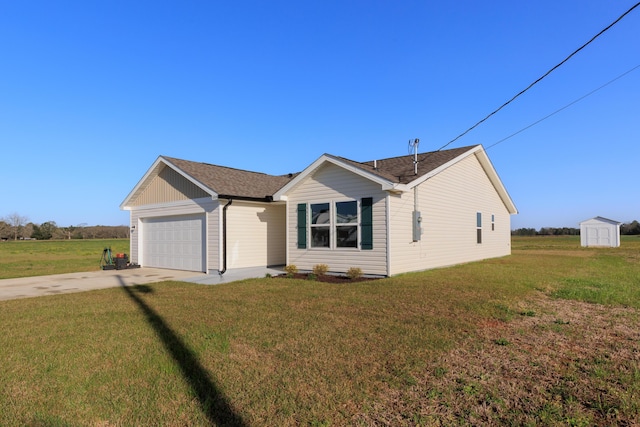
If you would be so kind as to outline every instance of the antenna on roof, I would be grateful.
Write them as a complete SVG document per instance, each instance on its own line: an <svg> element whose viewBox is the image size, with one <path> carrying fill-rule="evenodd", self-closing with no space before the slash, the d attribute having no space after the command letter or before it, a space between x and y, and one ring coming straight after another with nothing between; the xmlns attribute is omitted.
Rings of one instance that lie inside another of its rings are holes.
<svg viewBox="0 0 640 427"><path fill-rule="evenodd" d="M413 149L414 161L413 159L414 169L414 175L418 175L417 167L418 169L418 150L419 140L420 139L416 138L412 140L409 140L409 150Z"/></svg>

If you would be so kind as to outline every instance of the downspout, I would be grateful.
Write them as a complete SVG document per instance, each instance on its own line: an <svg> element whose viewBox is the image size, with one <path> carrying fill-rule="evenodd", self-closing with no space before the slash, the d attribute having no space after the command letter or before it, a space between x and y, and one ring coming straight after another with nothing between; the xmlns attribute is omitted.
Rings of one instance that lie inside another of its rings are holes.
<svg viewBox="0 0 640 427"><path fill-rule="evenodd" d="M223 256L223 265L221 270L218 270L219 275L223 275L227 269L227 211L228 207L232 204L233 199L229 199L227 203L223 208L222 222L223 222L222 226Z"/></svg>

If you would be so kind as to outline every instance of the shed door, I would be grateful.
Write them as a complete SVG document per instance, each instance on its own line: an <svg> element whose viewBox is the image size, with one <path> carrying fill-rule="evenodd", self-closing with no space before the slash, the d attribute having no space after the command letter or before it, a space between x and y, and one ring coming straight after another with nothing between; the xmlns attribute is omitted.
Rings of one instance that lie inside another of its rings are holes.
<svg viewBox="0 0 640 427"><path fill-rule="evenodd" d="M189 215L172 217L148 218L143 220L143 266L201 272L205 271L205 241L204 237L205 231L205 220L203 215Z"/></svg>
<svg viewBox="0 0 640 427"><path fill-rule="evenodd" d="M587 242L588 246L611 246L611 242L610 229L607 227L594 226L587 229Z"/></svg>

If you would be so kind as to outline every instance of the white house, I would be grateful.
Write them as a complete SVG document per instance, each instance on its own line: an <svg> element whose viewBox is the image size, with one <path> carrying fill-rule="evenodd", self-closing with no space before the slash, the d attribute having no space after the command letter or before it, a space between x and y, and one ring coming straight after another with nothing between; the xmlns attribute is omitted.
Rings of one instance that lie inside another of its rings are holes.
<svg viewBox="0 0 640 427"><path fill-rule="evenodd" d="M417 168L412 155L367 162L358 162L327 154L323 155L300 173L276 176L160 156L124 200L120 207L131 212L131 260L145 266L223 273L229 268L233 268L295 264L300 270L311 270L315 264L327 264L331 272L345 272L351 267L360 267L365 274L384 276L450 265L510 254L510 218L517 210L482 147L478 145L417 155Z"/></svg>
<svg viewBox="0 0 640 427"><path fill-rule="evenodd" d="M620 227L622 223L609 219L598 216L593 218L580 222L580 238L582 247L620 247Z"/></svg>

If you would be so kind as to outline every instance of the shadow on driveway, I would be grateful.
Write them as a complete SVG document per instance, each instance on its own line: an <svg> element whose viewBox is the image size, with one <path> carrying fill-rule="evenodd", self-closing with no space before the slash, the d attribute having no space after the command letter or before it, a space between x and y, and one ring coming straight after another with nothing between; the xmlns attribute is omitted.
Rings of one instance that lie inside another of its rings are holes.
<svg viewBox="0 0 640 427"><path fill-rule="evenodd" d="M123 279L118 275L121 287L130 299L135 302L157 335L180 369L183 376L198 399L201 409L211 423L215 425L236 426L247 426L241 416L235 413L224 395L216 386L207 370L202 366L194 353L166 323L161 316L145 303L138 293L153 293L153 288L145 286L128 287Z"/></svg>

